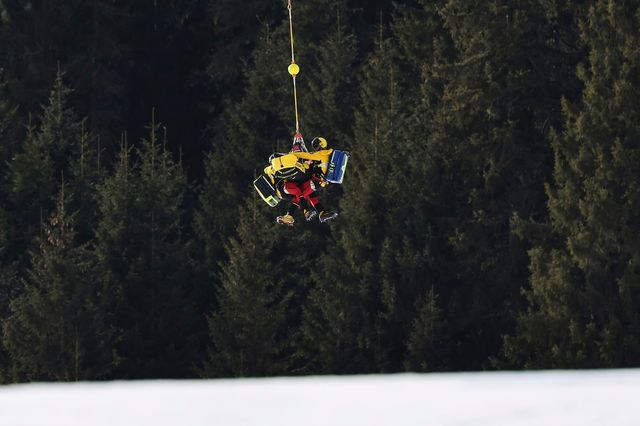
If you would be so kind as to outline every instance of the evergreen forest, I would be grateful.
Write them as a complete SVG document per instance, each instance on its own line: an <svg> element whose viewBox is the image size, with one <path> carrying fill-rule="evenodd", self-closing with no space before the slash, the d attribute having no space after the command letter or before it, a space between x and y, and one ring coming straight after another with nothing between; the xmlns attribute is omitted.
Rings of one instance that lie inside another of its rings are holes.
<svg viewBox="0 0 640 426"><path fill-rule="evenodd" d="M0 5L0 382L242 377L413 372L640 367L640 2L625 0L293 0L300 129L307 142L323 135L332 147L351 152L343 183L320 190L321 203L340 215L330 223L305 222L300 214L292 228L274 222L287 206L268 207L252 187L272 153L289 151L295 127L291 77L286 71L291 58L287 0L1 0Z"/></svg>

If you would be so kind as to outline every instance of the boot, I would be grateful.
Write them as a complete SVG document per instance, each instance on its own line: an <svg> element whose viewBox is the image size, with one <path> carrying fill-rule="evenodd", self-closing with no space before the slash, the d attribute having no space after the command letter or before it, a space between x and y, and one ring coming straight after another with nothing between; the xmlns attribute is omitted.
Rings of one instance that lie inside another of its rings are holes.
<svg viewBox="0 0 640 426"><path fill-rule="evenodd" d="M293 216L289 214L285 214L284 216L280 216L276 217L276 223L284 225L293 226L293 225L295 221Z"/></svg>
<svg viewBox="0 0 640 426"><path fill-rule="evenodd" d="M327 212L323 211L319 213L319 221L322 223L324 223L329 220L335 219L338 215L338 213L336 212Z"/></svg>
<svg viewBox="0 0 640 426"><path fill-rule="evenodd" d="M305 209L304 211L304 215L307 222L311 221L312 220L316 217L317 213L314 209Z"/></svg>

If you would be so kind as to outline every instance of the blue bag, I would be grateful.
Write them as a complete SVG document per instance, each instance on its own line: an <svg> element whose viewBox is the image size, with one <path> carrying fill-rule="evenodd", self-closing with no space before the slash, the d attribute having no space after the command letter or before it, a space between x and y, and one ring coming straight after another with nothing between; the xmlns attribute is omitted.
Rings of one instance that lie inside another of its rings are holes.
<svg viewBox="0 0 640 426"><path fill-rule="evenodd" d="M327 172L325 176L326 180L331 183L341 184L343 180L347 163L349 158L349 153L345 151L334 150L331 156L329 163Z"/></svg>

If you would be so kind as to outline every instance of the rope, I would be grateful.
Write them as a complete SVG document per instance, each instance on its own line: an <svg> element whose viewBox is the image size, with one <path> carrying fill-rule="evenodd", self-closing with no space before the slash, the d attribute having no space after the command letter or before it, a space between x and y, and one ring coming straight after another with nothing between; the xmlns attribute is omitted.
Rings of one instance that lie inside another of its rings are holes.
<svg viewBox="0 0 640 426"><path fill-rule="evenodd" d="M295 63L294 42L293 28L292 17L292 5L291 0L288 0L289 24L290 33L291 53L291 63L288 70L292 77L293 83L294 106L296 127L296 136L300 135L299 134L299 120L298 107L297 96L296 77L299 72L299 66Z"/></svg>
<svg viewBox="0 0 640 426"><path fill-rule="evenodd" d="M293 28L292 21L292 5L291 0L288 0L289 25L290 33L291 55L291 64L295 63L294 44Z"/></svg>

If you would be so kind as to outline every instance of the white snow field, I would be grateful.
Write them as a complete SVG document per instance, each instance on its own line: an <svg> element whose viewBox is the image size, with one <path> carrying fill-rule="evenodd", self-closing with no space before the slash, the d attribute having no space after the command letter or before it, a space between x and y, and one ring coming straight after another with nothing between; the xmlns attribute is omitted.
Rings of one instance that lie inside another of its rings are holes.
<svg viewBox="0 0 640 426"><path fill-rule="evenodd" d="M413 374L217 380L104 382L11 385L0 387L0 426L302 426L409 426L508 426L531 425L585 426L640 425L640 369L620 370L458 373L444 374Z"/></svg>

